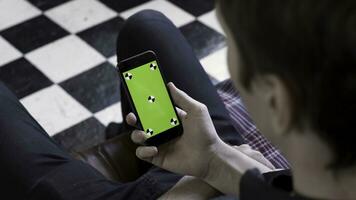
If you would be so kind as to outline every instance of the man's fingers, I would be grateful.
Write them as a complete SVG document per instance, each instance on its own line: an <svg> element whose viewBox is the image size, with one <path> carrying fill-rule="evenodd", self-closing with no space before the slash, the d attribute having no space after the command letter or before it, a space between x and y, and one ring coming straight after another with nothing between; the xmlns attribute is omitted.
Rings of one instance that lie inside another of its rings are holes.
<svg viewBox="0 0 356 200"><path fill-rule="evenodd" d="M139 144L144 144L144 142L145 142L147 138L146 134L142 131L138 130L134 130L131 134L131 138L134 143Z"/></svg>
<svg viewBox="0 0 356 200"><path fill-rule="evenodd" d="M171 81L168 85L170 91L173 99L176 104L184 110L189 113L190 111L194 111L197 107L201 105L202 104L192 98L184 92L177 88L175 86Z"/></svg>
<svg viewBox="0 0 356 200"><path fill-rule="evenodd" d="M271 169L275 169L275 168L271 162L263 156L263 154L258 151L257 151L253 149L247 144L243 144L239 146L235 146L238 150L246 155L251 158Z"/></svg>
<svg viewBox="0 0 356 200"><path fill-rule="evenodd" d="M126 120L127 124L132 125L130 126L134 126L136 123L137 119L135 115L133 115L135 114L131 112L126 116Z"/></svg>
<svg viewBox="0 0 356 200"><path fill-rule="evenodd" d="M236 147L241 151L247 151L251 149L251 147L247 144L243 144Z"/></svg>
<svg viewBox="0 0 356 200"><path fill-rule="evenodd" d="M136 149L136 156L141 159L144 160L149 161L150 159L151 158L157 155L158 151L157 147L153 146L141 146Z"/></svg>
<svg viewBox="0 0 356 200"><path fill-rule="evenodd" d="M187 114L185 111L177 107L176 106L176 110L178 115L181 120L183 120Z"/></svg>

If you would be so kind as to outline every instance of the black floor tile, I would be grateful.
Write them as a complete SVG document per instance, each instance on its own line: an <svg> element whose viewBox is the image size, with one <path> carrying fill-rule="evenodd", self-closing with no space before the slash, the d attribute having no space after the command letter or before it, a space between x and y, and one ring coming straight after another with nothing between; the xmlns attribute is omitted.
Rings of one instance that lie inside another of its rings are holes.
<svg viewBox="0 0 356 200"><path fill-rule="evenodd" d="M94 146L101 143L105 141L105 128L96 118L92 117L73 126L53 136L54 140L62 146L69 152L75 152L84 150Z"/></svg>
<svg viewBox="0 0 356 200"><path fill-rule="evenodd" d="M78 101L94 113L99 111L112 104L120 101L120 90L119 85L120 81L116 70L111 64L106 62L88 71L71 78L59 84L63 88L72 96Z"/></svg>
<svg viewBox="0 0 356 200"><path fill-rule="evenodd" d="M117 17L115 18L103 23L78 33L79 37L81 38L98 51L108 58L116 54L116 43L118 34L122 25L124 21L121 17Z"/></svg>
<svg viewBox="0 0 356 200"><path fill-rule="evenodd" d="M0 68L0 80L6 84L16 95L18 98L22 98L30 94L46 87L52 85L52 83L47 77L24 58L19 58L21 59L16 60L1 67Z"/></svg>
<svg viewBox="0 0 356 200"><path fill-rule="evenodd" d="M221 34L207 26L198 21L194 21L194 22L188 24L181 27L180 28L181 31L188 41L193 48L196 54L199 59L203 58L208 55L225 46L226 44L225 37Z"/></svg>
<svg viewBox="0 0 356 200"><path fill-rule="evenodd" d="M0 34L19 50L24 53L28 52L60 38L68 34L69 33L58 25L53 22L45 16L42 15L37 17L17 25L3 31Z"/></svg>
<svg viewBox="0 0 356 200"><path fill-rule="evenodd" d="M197 17L201 15L214 9L214 0L168 0L171 2L180 7L191 14Z"/></svg>
<svg viewBox="0 0 356 200"><path fill-rule="evenodd" d="M40 9L44 11L57 6L64 3L70 1L68 0L27 0L29 1L34 5Z"/></svg>
<svg viewBox="0 0 356 200"><path fill-rule="evenodd" d="M149 1L151 0L100 0L101 2L105 4L112 9L118 11L116 12L121 12L139 5Z"/></svg>

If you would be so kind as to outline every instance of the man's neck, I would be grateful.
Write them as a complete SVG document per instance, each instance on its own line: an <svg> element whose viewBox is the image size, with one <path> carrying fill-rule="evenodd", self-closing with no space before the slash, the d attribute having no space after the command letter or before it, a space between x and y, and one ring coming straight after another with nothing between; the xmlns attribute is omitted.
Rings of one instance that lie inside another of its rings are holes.
<svg viewBox="0 0 356 200"><path fill-rule="evenodd" d="M326 167L330 162L332 160L330 150L314 133L290 133L287 140L288 147L282 148L284 151L287 157L291 162L293 174L293 183L296 192L307 197L321 199L355 199L356 195L355 184L356 186L356 168L335 173Z"/></svg>

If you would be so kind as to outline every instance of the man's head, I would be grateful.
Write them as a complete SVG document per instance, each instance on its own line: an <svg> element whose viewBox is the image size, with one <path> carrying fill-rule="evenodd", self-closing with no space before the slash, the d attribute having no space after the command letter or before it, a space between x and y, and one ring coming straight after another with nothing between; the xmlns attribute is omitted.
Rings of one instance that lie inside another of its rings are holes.
<svg viewBox="0 0 356 200"><path fill-rule="evenodd" d="M356 109L356 1L351 0L218 0L219 13L228 35L228 50L229 68L236 87L238 87L252 116L263 133L278 144L285 135L296 130L310 130L329 146L334 158L331 164L332 168L343 168L356 166L356 147L354 139L354 128Z"/></svg>

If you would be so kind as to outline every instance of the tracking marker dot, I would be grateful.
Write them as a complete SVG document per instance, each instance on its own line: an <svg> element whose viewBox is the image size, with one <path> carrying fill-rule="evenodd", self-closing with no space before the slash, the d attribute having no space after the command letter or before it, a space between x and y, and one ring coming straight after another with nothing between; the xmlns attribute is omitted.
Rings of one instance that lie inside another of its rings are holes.
<svg viewBox="0 0 356 200"><path fill-rule="evenodd" d="M157 69L157 65L155 63L151 63L150 66L150 70L156 70Z"/></svg>
<svg viewBox="0 0 356 200"><path fill-rule="evenodd" d="M124 78L127 80L131 80L133 76L131 73L125 73Z"/></svg>
<svg viewBox="0 0 356 200"><path fill-rule="evenodd" d="M150 103L154 103L155 101L155 97L153 96L148 96L148 102Z"/></svg>
<svg viewBox="0 0 356 200"><path fill-rule="evenodd" d="M153 136L153 130L149 128L146 130L146 133L151 136L152 134Z"/></svg>
<svg viewBox="0 0 356 200"><path fill-rule="evenodd" d="M170 124L174 126L178 124L178 120L176 118L172 118L170 121Z"/></svg>

